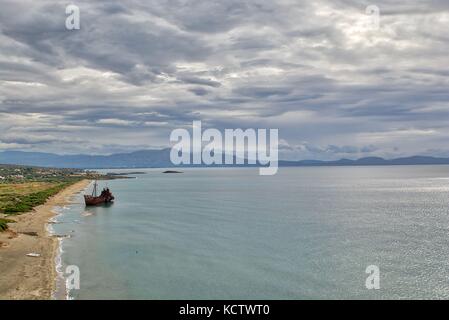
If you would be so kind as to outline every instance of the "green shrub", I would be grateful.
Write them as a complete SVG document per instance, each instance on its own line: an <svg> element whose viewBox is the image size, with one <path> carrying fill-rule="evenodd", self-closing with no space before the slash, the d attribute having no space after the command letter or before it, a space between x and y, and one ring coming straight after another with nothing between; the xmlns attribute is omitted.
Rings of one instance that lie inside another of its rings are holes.
<svg viewBox="0 0 449 320"><path fill-rule="evenodd" d="M55 186L45 190L30 194L17 197L13 204L7 205L4 209L4 213L12 215L12 214L16 214L20 213L27 212L33 209L33 207L44 204L47 200L47 199L56 194L63 189L71 183L62 183Z"/></svg>
<svg viewBox="0 0 449 320"><path fill-rule="evenodd" d="M0 218L0 232L4 231L9 228L8 227L7 223L15 222L12 220Z"/></svg>

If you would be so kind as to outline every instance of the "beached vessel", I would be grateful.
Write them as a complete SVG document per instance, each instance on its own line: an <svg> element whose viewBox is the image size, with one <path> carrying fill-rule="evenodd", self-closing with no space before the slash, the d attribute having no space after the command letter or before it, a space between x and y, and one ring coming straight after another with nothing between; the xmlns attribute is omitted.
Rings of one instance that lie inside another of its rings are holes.
<svg viewBox="0 0 449 320"><path fill-rule="evenodd" d="M93 191L91 195L84 195L84 198L86 206L90 206L104 204L111 203L115 199L111 192L110 191L108 187L104 188L99 196L97 194L97 181L95 181Z"/></svg>

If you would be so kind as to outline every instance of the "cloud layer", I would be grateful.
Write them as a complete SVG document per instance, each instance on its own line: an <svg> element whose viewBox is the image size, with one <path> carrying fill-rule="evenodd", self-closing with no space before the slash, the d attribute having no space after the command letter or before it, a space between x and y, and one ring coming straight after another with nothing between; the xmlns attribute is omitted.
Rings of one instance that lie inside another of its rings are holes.
<svg viewBox="0 0 449 320"><path fill-rule="evenodd" d="M185 0L108 2L76 1L81 11L81 30L65 30L65 1L3 1L0 16L0 148L65 153L109 153L168 146L171 129L191 125L193 120L203 120L203 127L228 128L279 128L282 141L282 157L290 159L316 158L320 159L353 158L371 155L388 157L418 154L449 156L447 144L449 112L449 34L449 4L446 0L422 1L417 0L392 2L381 0L374 3L380 10L380 29L373 26L373 18L364 11L373 2L344 0L295 1L291 0L263 1L189 1Z"/></svg>

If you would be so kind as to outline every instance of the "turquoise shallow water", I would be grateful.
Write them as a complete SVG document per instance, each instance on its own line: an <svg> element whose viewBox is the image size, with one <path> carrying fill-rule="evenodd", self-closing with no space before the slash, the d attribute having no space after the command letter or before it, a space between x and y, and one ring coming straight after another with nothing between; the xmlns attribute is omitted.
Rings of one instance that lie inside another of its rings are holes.
<svg viewBox="0 0 449 320"><path fill-rule="evenodd" d="M300 299L449 298L449 166L396 166L392 167L355 167L281 168L276 176L258 176L258 169L185 169L183 174L162 174L162 169L145 169L146 174L131 180L116 180L107 182L118 200L112 206L85 209L80 195L76 196L77 203L63 209L54 228L56 233L73 235L63 241L63 265L77 265L80 270L80 290L72 290L70 294L76 299ZM379 265L381 290L367 290L365 285L367 265Z"/></svg>

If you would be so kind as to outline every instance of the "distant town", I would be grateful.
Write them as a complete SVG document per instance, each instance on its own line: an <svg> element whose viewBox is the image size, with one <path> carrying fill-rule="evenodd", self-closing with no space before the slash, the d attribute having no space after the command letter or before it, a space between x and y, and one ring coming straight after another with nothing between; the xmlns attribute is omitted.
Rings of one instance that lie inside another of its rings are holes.
<svg viewBox="0 0 449 320"><path fill-rule="evenodd" d="M0 165L0 183L21 183L33 181L51 182L64 181L70 178L75 179L92 175L96 174L92 172L86 172L82 170L76 169L65 169L47 168L31 167L27 166L5 165Z"/></svg>

